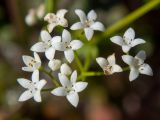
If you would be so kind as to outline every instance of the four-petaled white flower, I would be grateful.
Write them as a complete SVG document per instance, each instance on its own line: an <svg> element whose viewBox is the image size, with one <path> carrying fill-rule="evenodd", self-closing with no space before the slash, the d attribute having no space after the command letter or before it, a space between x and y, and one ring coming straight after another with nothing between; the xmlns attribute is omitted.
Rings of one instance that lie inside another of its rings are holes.
<svg viewBox="0 0 160 120"><path fill-rule="evenodd" d="M80 22L74 23L71 27L70 29L73 30L84 29L85 35L88 40L92 40L91 39L94 33L94 30L100 31L104 31L104 25L100 22L95 22L96 18L97 20L97 15L94 10L92 10L88 13L87 17L86 15L82 10L78 9L76 9L75 12L78 16L80 18Z"/></svg>
<svg viewBox="0 0 160 120"><path fill-rule="evenodd" d="M122 72L122 68L120 66L116 64L115 55L116 54L113 54L111 55L106 59L102 57L100 57L96 58L97 63L98 63L103 70L105 75L110 75L116 72Z"/></svg>
<svg viewBox="0 0 160 120"><path fill-rule="evenodd" d="M145 74L151 76L153 75L152 69L151 68L148 64L144 63L144 61L146 58L146 56L145 51L141 51L134 57L133 57L129 55L123 55L122 58L124 62L130 66L130 68L131 72L130 70L129 80L131 81L135 80L139 75L140 74Z"/></svg>
<svg viewBox="0 0 160 120"><path fill-rule="evenodd" d="M68 25L68 23L67 19L64 18L64 17L67 12L67 10L63 9L62 9L58 11L57 12L56 14L52 13L48 13L44 18L44 20L48 22L49 24L47 26L48 31L51 33L55 27L59 25L65 27L69 26Z"/></svg>
<svg viewBox="0 0 160 120"><path fill-rule="evenodd" d="M78 92L81 92L82 91L87 87L88 83L86 82L76 82L77 78L77 73L75 70L71 75L70 81L64 74L59 73L59 79L62 85L62 87L59 87L55 89L52 91L50 92L54 95L59 96L66 96L67 100L75 107L77 107L79 100Z"/></svg>
<svg viewBox="0 0 160 120"><path fill-rule="evenodd" d="M19 101L25 101L33 97L36 102L41 102L41 93L40 95L41 90L44 86L46 84L46 80L39 80L39 71L37 70L33 72L32 77L32 81L31 81L27 79L21 78L17 79L18 83L23 87L27 89L27 90L22 93L19 99Z"/></svg>
<svg viewBox="0 0 160 120"><path fill-rule="evenodd" d="M61 60L55 59L51 60L50 60L48 64L49 68L53 71L54 71L58 70L61 66Z"/></svg>
<svg viewBox="0 0 160 120"><path fill-rule="evenodd" d="M39 56L35 51L34 54L34 58L30 56L24 55L22 57L23 60L26 66L27 67L22 67L22 69L23 71L32 72L39 69L41 66L41 60Z"/></svg>
<svg viewBox="0 0 160 120"><path fill-rule="evenodd" d="M142 44L146 42L142 39L138 38L135 39L135 31L131 28L129 28L129 30L128 28L124 34L123 38L120 36L115 36L109 39L112 41L112 42L121 46L122 46L123 53L124 52L126 53L129 52L130 49L135 46L139 44Z"/></svg>
<svg viewBox="0 0 160 120"><path fill-rule="evenodd" d="M41 36L42 41L35 44L31 47L31 50L37 52L45 52L45 55L47 59L52 60L54 57L55 53L55 49L52 47L51 42L53 41L51 36L47 31L43 30L42 30L40 34Z"/></svg>
<svg viewBox="0 0 160 120"><path fill-rule="evenodd" d="M79 40L71 40L71 34L69 33L70 32L64 29L62 33L62 39L60 36L56 36L52 38L53 42L52 40L52 45L55 49L60 51L64 51L65 58L66 58L69 63L71 63L73 61L74 57L74 53L73 51L78 49L82 47L83 43Z"/></svg>
<svg viewBox="0 0 160 120"><path fill-rule="evenodd" d="M64 63L63 63L60 68L60 73L66 75L67 76L71 75L72 71L72 70L69 66L68 64Z"/></svg>

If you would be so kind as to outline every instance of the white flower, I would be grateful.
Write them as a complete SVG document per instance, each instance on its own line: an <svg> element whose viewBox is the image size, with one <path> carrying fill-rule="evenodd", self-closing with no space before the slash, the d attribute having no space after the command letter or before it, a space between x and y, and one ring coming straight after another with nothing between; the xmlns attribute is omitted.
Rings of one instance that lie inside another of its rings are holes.
<svg viewBox="0 0 160 120"><path fill-rule="evenodd" d="M74 23L71 27L70 29L73 30L84 29L85 35L88 40L92 40L91 39L94 33L94 30L100 31L104 31L104 25L100 22L95 22L96 18L97 20L97 15L94 10L92 10L88 13L87 17L86 15L82 10L78 9L76 9L75 12L78 16L80 18L80 22Z"/></svg>
<svg viewBox="0 0 160 120"><path fill-rule="evenodd" d="M146 58L146 56L145 51L141 51L134 57L133 57L129 55L123 55L122 58L124 62L130 66L130 68L131 72L130 70L129 80L131 81L135 80L139 75L140 74L145 74L151 76L153 75L152 69L151 68L148 64L144 63L144 61Z"/></svg>
<svg viewBox="0 0 160 120"><path fill-rule="evenodd" d="M44 17L45 13L45 5L44 4L40 4L36 11L36 14L39 19L42 19Z"/></svg>
<svg viewBox="0 0 160 120"><path fill-rule="evenodd" d="M100 57L96 58L97 63L98 63L103 70L105 74L106 75L110 75L116 72L122 72L122 68L118 65L116 64L115 55L116 54L113 54L111 55L106 59L102 57Z"/></svg>
<svg viewBox="0 0 160 120"><path fill-rule="evenodd" d="M31 47L31 50L37 52L45 52L45 55L47 59L52 60L54 57L55 53L55 49L52 47L51 42L52 41L53 41L51 36L47 31L43 30L42 30L40 34L41 36L42 41L35 44Z"/></svg>
<svg viewBox="0 0 160 120"><path fill-rule="evenodd" d="M50 92L54 95L59 96L66 96L67 100L75 107L77 107L79 100L78 92L81 92L82 91L87 87L88 83L86 82L76 82L77 78L77 73L78 72L74 71L71 76L70 80L63 74L59 73L58 76L59 74L59 79L62 85L62 87L59 87L55 89L52 91Z"/></svg>
<svg viewBox="0 0 160 120"><path fill-rule="evenodd" d="M142 44L146 42L142 39L138 38L135 39L135 31L131 28L129 28L129 30L128 28L124 34L123 38L120 36L115 36L109 39L112 41L112 42L121 46L122 46L123 53L124 52L126 53L129 52L130 49L135 46L139 44Z"/></svg>
<svg viewBox="0 0 160 120"><path fill-rule="evenodd" d="M25 21L27 25L31 26L35 24L37 20L36 17L36 11L34 9L30 9L28 13L25 18Z"/></svg>
<svg viewBox="0 0 160 120"><path fill-rule="evenodd" d="M64 29L62 34L62 38L59 36L53 37L52 45L55 49L60 51L64 51L65 58L66 58L69 63L70 63L72 62L74 58L74 54L73 50L76 50L82 47L83 43L79 40L71 40L71 34L69 33L70 32ZM61 42L56 42L59 41Z"/></svg>
<svg viewBox="0 0 160 120"><path fill-rule="evenodd" d="M63 74L67 76L71 75L72 71L72 70L69 66L69 65L65 63L61 65L60 70L61 74Z"/></svg>
<svg viewBox="0 0 160 120"><path fill-rule="evenodd" d="M48 64L49 68L53 71L55 71L59 69L61 65L61 61L57 59L52 59L54 60L50 60Z"/></svg>
<svg viewBox="0 0 160 120"><path fill-rule="evenodd" d="M23 60L26 66L27 67L22 67L22 70L30 72L32 72L39 69L41 66L41 60L39 56L35 51L34 54L34 58L30 56L24 55L22 57Z"/></svg>
<svg viewBox="0 0 160 120"><path fill-rule="evenodd" d="M44 86L46 84L46 80L39 80L39 71L37 70L33 72L32 77L32 81L31 81L27 79L21 78L17 79L18 83L23 87L27 89L27 90L22 93L19 99L19 101L25 101L33 97L36 102L41 102L41 93L40 95L41 90Z"/></svg>
<svg viewBox="0 0 160 120"><path fill-rule="evenodd" d="M49 23L47 27L49 32L51 33L55 27L59 25L65 27L69 26L68 25L68 23L67 19L64 18L64 17L67 12L67 10L63 9L62 9L58 11L57 12L56 14L52 13L48 13L44 18L44 20L48 22Z"/></svg>

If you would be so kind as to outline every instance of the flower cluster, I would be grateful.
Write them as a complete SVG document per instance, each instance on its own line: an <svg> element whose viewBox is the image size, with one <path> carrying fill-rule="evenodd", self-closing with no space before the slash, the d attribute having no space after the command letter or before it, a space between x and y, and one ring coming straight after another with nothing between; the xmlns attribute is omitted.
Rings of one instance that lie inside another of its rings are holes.
<svg viewBox="0 0 160 120"><path fill-rule="evenodd" d="M75 55L75 51L81 48L84 44L81 40L77 39L73 39L70 32L68 28L68 22L65 16L68 11L64 9L60 9L56 14L54 13L47 13L44 17L44 21L48 23L46 27L48 29L43 29L40 33L41 41L39 41L32 46L30 50L33 52L34 57L26 55L22 56L24 62L26 66L21 69L27 72L32 72L31 81L27 79L23 78L19 78L18 81L19 84L27 90L21 94L19 101L25 101L33 97L36 102L41 102L41 91L50 90L51 94L58 96L66 96L67 100L75 107L77 107L79 100L78 93L82 91L87 87L88 83L80 79L84 77L83 74L87 71L83 71L83 65L80 64L79 58L77 63L78 63L80 67L80 75L78 75L79 70L72 70L68 64L70 64L74 61ZM122 56L122 60L127 64L128 64L131 71L129 76L129 80L131 81L137 78L140 73L142 74L151 75L153 74L151 68L148 64L144 63L145 58L146 60L146 55L144 51L140 51L134 58L129 54L129 50L133 47L139 44L145 43L144 39L138 39L140 38L135 39L135 33L133 29L129 28L125 33L123 37L117 36L112 37L111 40L112 42L117 44L122 47L123 52L126 54ZM104 31L104 25L100 22L96 22L97 15L93 9L86 15L81 9L76 9L75 14L80 18L80 22L76 22L69 28L72 30L84 29L84 33L88 41L92 39L94 32L94 30L99 31ZM124 69L116 63L115 53L114 53L106 59L102 57L95 58L97 62L103 70L104 72L103 74L91 72L87 74L94 75L111 75L115 73L124 71ZM47 80L39 80L39 75L40 71L46 73L51 79L55 86L50 89L42 89L47 84ZM43 52L48 62L48 67L51 71L47 71L44 66L43 68L43 63L39 55L37 55ZM56 35L52 36L51 34L56 27L57 26L61 26L65 28L60 35ZM55 55L57 51L64 52L65 59L59 58L58 60ZM58 72L58 78L52 74L54 71ZM64 62L67 61L68 63ZM26 18L29 19L31 18Z"/></svg>

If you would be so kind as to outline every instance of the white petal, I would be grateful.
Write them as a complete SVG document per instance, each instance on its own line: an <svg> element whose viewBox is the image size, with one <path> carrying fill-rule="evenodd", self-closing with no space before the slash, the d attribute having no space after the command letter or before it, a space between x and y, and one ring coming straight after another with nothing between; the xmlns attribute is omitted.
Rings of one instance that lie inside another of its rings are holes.
<svg viewBox="0 0 160 120"><path fill-rule="evenodd" d="M142 39L136 38L138 39L134 39L131 43L132 48L133 47L137 45L147 43Z"/></svg>
<svg viewBox="0 0 160 120"><path fill-rule="evenodd" d="M41 102L42 100L41 99L41 95L40 91L36 91L34 94L34 100L37 102Z"/></svg>
<svg viewBox="0 0 160 120"><path fill-rule="evenodd" d="M139 69L140 73L143 74L151 76L153 76L152 68L147 64L145 64L141 65L141 67Z"/></svg>
<svg viewBox="0 0 160 120"><path fill-rule="evenodd" d="M35 69L31 67L22 67L22 70L28 72L33 72Z"/></svg>
<svg viewBox="0 0 160 120"><path fill-rule="evenodd" d="M146 55L145 51L141 50L142 51L139 51L135 57L136 58L138 58L144 60L146 59Z"/></svg>
<svg viewBox="0 0 160 120"><path fill-rule="evenodd" d="M39 71L37 70L35 70L32 75L32 81L33 83L37 83L39 80Z"/></svg>
<svg viewBox="0 0 160 120"><path fill-rule="evenodd" d="M33 94L28 90L24 92L23 92L19 98L18 102L19 101L21 101L22 102L27 100L33 97Z"/></svg>
<svg viewBox="0 0 160 120"><path fill-rule="evenodd" d="M103 69L109 64L107 60L106 59L102 57L97 57L99 58L96 58L97 63L99 64L102 69Z"/></svg>
<svg viewBox="0 0 160 120"><path fill-rule="evenodd" d="M132 48L131 47L127 45L123 45L122 48L123 52L128 53L126 52L130 52L128 51Z"/></svg>
<svg viewBox="0 0 160 120"><path fill-rule="evenodd" d="M85 28L84 31L85 31L85 35L88 40L91 40L92 36L93 36L94 32L92 28Z"/></svg>
<svg viewBox="0 0 160 120"><path fill-rule="evenodd" d="M59 77L60 83L61 81L62 86L67 87L65 86L70 86L71 83L70 82L67 77L63 74L59 73L58 75Z"/></svg>
<svg viewBox="0 0 160 120"><path fill-rule="evenodd" d="M20 85L25 88L29 88L30 87L32 82L30 80L22 78L18 78L17 80Z"/></svg>
<svg viewBox="0 0 160 120"><path fill-rule="evenodd" d="M67 92L65 88L63 87L59 87L51 91L52 94L58 96L66 96L67 94Z"/></svg>
<svg viewBox="0 0 160 120"><path fill-rule="evenodd" d="M70 43L71 39L71 35L68 30L64 29L62 33L62 42Z"/></svg>
<svg viewBox="0 0 160 120"><path fill-rule="evenodd" d="M63 42L56 42L52 44L53 48L56 50L61 51L65 51L67 48L68 44L67 44Z"/></svg>
<svg viewBox="0 0 160 120"><path fill-rule="evenodd" d="M39 89L37 90L41 90L46 84L47 83L46 80L43 79L39 81L36 85L36 87Z"/></svg>
<svg viewBox="0 0 160 120"><path fill-rule="evenodd" d="M57 25L57 23L52 23L47 25L47 28L48 30L50 34Z"/></svg>
<svg viewBox="0 0 160 120"><path fill-rule="evenodd" d="M39 56L35 51L34 54L34 58L36 61L41 63L41 60Z"/></svg>
<svg viewBox="0 0 160 120"><path fill-rule="evenodd" d="M72 49L67 49L69 50L65 50L64 52L66 60L70 63L74 60L74 53Z"/></svg>
<svg viewBox="0 0 160 120"><path fill-rule="evenodd" d="M70 44L70 45L74 51L75 50L76 50L82 47L83 45L83 43L79 40L72 40Z"/></svg>
<svg viewBox="0 0 160 120"><path fill-rule="evenodd" d="M70 79L73 85L76 81L77 79L77 71L76 70L71 74L71 78Z"/></svg>
<svg viewBox="0 0 160 120"><path fill-rule="evenodd" d="M68 27L68 23L67 19L63 18L62 18L57 21L58 23L57 24L64 27Z"/></svg>
<svg viewBox="0 0 160 120"><path fill-rule="evenodd" d="M109 39L112 41L112 42L121 46L124 44L123 39L121 36L115 36Z"/></svg>
<svg viewBox="0 0 160 120"><path fill-rule="evenodd" d="M88 13L87 17L89 21L90 19L92 21L93 19L93 21L97 19L97 15L95 11L93 10L92 10Z"/></svg>
<svg viewBox="0 0 160 120"><path fill-rule="evenodd" d="M53 71L55 71L59 69L61 65L61 61L57 59L52 59L54 60L50 60L48 64L49 68Z"/></svg>
<svg viewBox="0 0 160 120"><path fill-rule="evenodd" d="M124 38L127 40L134 40L135 36L135 31L131 28L129 28L129 30L128 28L124 34Z"/></svg>
<svg viewBox="0 0 160 120"><path fill-rule="evenodd" d="M34 58L30 56L24 55L23 54L22 58L26 66L29 66L30 62L35 60L34 59Z"/></svg>
<svg viewBox="0 0 160 120"><path fill-rule="evenodd" d="M131 68L130 75L129 76L129 80L132 81L136 79L139 75L139 70L135 68Z"/></svg>
<svg viewBox="0 0 160 120"><path fill-rule="evenodd" d="M109 64L110 65L114 65L116 61L115 58L115 54L113 53L112 55L108 56L107 60Z"/></svg>
<svg viewBox="0 0 160 120"><path fill-rule="evenodd" d="M47 42L52 39L51 35L45 30L42 30L40 34L41 36L42 41Z"/></svg>
<svg viewBox="0 0 160 120"><path fill-rule="evenodd" d="M44 18L44 21L47 21L49 23L53 23L53 20L54 22L57 16L53 13L47 13Z"/></svg>
<svg viewBox="0 0 160 120"><path fill-rule="evenodd" d="M96 22L94 23L90 26L93 30L104 31L105 30L104 25L100 22Z"/></svg>
<svg viewBox="0 0 160 120"><path fill-rule="evenodd" d="M53 47L55 43L60 42L61 42L61 36L55 36L51 39L51 43Z"/></svg>
<svg viewBox="0 0 160 120"><path fill-rule="evenodd" d="M63 65L62 63L60 70L61 74L68 75L66 76L71 75L72 71L70 67L69 68L68 64L64 63Z"/></svg>
<svg viewBox="0 0 160 120"><path fill-rule="evenodd" d="M112 66L112 70L113 74L115 72L122 72L123 71L121 67L118 65L116 64Z"/></svg>
<svg viewBox="0 0 160 120"><path fill-rule="evenodd" d="M88 83L86 82L76 82L78 83L74 84L74 88L76 92L81 92L82 91L87 87Z"/></svg>
<svg viewBox="0 0 160 120"><path fill-rule="evenodd" d="M65 14L69 11L65 9L61 9L57 11L56 16L60 18L64 18Z"/></svg>
<svg viewBox="0 0 160 120"><path fill-rule="evenodd" d="M86 15L82 10L78 9L76 9L75 12L78 16L79 17L81 22L83 23L87 20Z"/></svg>
<svg viewBox="0 0 160 120"><path fill-rule="evenodd" d="M82 29L84 27L82 23L80 22L76 22L78 23L74 23L70 28L71 30L75 30Z"/></svg>
<svg viewBox="0 0 160 120"><path fill-rule="evenodd" d="M131 65L134 63L134 58L132 56L128 55L124 55L123 54L122 59L126 64Z"/></svg>
<svg viewBox="0 0 160 120"><path fill-rule="evenodd" d="M66 96L68 101L75 107L77 107L79 101L79 97L77 93L75 92L73 92L71 93Z"/></svg>
<svg viewBox="0 0 160 120"><path fill-rule="evenodd" d="M31 51L38 52L45 52L45 51L48 47L48 45L42 42L39 42L35 44L31 47Z"/></svg>
<svg viewBox="0 0 160 120"><path fill-rule="evenodd" d="M55 53L55 49L52 47L51 47L45 51L45 55L48 60L52 60L54 57Z"/></svg>

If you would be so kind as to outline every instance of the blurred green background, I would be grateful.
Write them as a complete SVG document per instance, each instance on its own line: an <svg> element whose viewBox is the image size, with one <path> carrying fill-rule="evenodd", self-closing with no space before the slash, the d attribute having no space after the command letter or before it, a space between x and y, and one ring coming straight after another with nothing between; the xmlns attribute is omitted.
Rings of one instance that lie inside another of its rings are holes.
<svg viewBox="0 0 160 120"><path fill-rule="evenodd" d="M35 25L30 27L26 25L24 20L30 8L37 8L41 3L45 3L47 1L39 0L1 0L0 3L0 120L160 120L160 41L160 10L159 8L160 4L155 8L117 32L114 34L122 35L125 30L129 27L133 27L136 32L136 36L144 39L148 42L144 45L140 45L131 50L131 54L134 55L140 50L145 50L148 56L146 62L151 65L154 73L153 77L142 75L133 82L129 82L128 77L128 72L120 73L105 77L91 77L87 78L89 85L87 89L80 94L80 101L79 106L75 109L69 104L65 98L61 97L55 97L48 92L42 94L43 103L37 103L32 100L22 103L17 102L18 98L24 89L17 83L16 79L20 77L30 78L31 74L22 71L20 67L24 66L21 56L24 54L33 55L29 50L34 43L39 40L39 34L41 29L44 25L44 22L38 21ZM70 25L79 19L74 13L74 9L78 8L83 9L86 13L93 8L98 13L98 20L103 22L107 28L123 18L141 6L153 0L56 0L56 3L52 6L56 7L55 10L62 8L68 9L70 11L66 17L70 20ZM100 38L101 40L93 49L93 56L94 60L97 55L106 57L114 52L116 53L117 60L118 64L126 65L122 63L121 58L122 53L120 47L114 44L112 44L109 38ZM90 70L102 71L95 61L93 61ZM94 36L101 36L99 32ZM41 56L43 61L47 60Z"/></svg>

